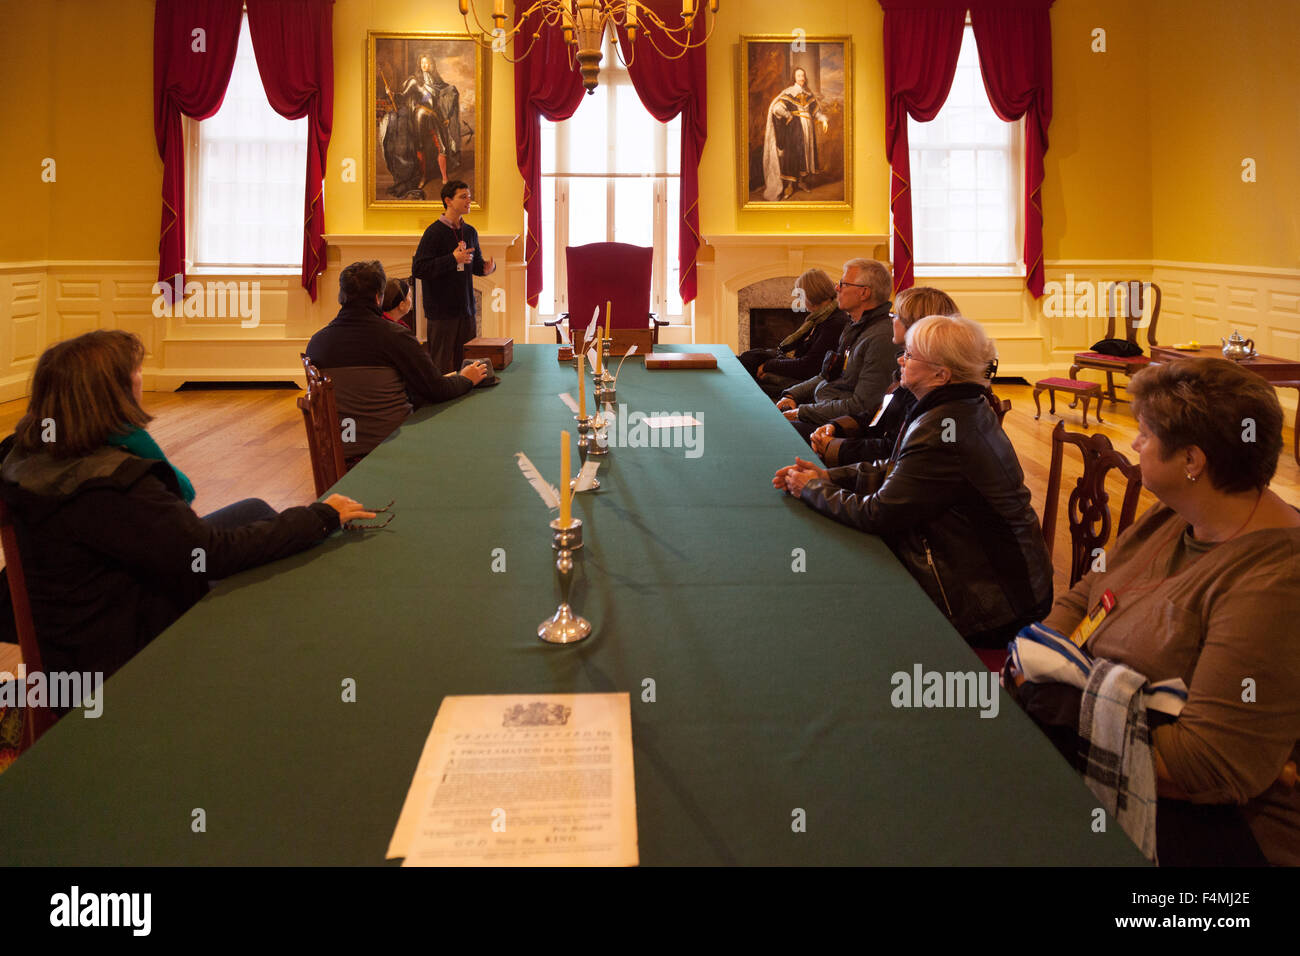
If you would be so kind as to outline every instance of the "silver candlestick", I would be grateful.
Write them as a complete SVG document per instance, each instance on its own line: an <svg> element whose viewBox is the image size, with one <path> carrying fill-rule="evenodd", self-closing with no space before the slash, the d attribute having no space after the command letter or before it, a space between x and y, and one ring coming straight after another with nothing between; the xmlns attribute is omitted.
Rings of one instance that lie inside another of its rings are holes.
<svg viewBox="0 0 1300 956"><path fill-rule="evenodd" d="M537 629L537 636L545 642L557 644L569 644L583 640L592 634L592 627L589 621L577 614L569 604L574 564L574 548L581 546L581 519L573 519L570 528L560 528L558 519L549 523L552 530L552 548L557 551L555 566L561 597L561 602L554 615L540 623Z"/></svg>

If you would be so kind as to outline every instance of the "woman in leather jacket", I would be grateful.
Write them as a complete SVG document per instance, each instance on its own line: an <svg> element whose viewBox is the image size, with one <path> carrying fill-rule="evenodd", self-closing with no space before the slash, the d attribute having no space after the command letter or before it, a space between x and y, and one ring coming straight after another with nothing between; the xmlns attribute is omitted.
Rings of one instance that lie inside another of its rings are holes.
<svg viewBox="0 0 1300 956"><path fill-rule="evenodd" d="M802 459L777 471L773 484L836 520L881 537L968 643L978 647L1000 647L1026 624L1039 620L1053 605L1051 564L1015 451L986 399L988 369L996 359L996 348L977 323L958 316L928 316L908 329L900 383L918 398L904 420L889 459L826 470Z"/></svg>

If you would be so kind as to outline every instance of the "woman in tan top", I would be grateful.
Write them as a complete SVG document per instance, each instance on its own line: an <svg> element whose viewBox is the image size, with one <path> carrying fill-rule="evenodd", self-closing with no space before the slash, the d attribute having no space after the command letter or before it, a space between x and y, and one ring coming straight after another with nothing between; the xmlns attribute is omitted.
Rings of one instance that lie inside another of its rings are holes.
<svg viewBox="0 0 1300 956"><path fill-rule="evenodd" d="M1106 558L1106 570L1091 572L1057 602L1043 624L1069 636L1109 590L1117 603L1083 645L1090 654L1125 664L1153 682L1180 677L1188 687L1188 700L1179 718L1152 731L1159 794L1158 829L1166 814L1210 812L1210 805L1235 806L1268 863L1300 865L1300 796L1294 778L1300 720L1300 513L1268 489L1282 445L1282 413L1272 386L1226 359L1189 359L1148 368L1131 379L1130 391L1140 431L1132 446L1138 452L1143 485L1161 501L1124 533ZM1212 822L1202 828L1201 862L1216 862L1211 843L1222 829Z"/></svg>

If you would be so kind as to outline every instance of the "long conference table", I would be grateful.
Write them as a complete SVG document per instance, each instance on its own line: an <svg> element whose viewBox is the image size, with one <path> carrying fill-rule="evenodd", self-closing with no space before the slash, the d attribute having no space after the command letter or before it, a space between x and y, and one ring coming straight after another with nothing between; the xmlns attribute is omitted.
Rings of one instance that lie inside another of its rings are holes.
<svg viewBox="0 0 1300 956"><path fill-rule="evenodd" d="M702 422L699 457L680 447L617 447L600 468L601 490L575 499L586 528L573 605L594 624L594 636L574 646L544 645L535 628L558 604L546 507L515 464L523 450L553 484L559 476L559 431L575 424L559 393L576 393L576 372L556 360L554 346L520 346L500 385L418 413L338 484L337 491L379 506L395 499L393 522L382 530L342 533L309 552L228 579L106 683L102 718L66 717L0 778L0 864L143 865L380 864L439 703L446 694L629 692L641 864L1136 865L1145 862L1114 821L1095 833L1095 797L1004 693L993 719L972 708L894 708L894 672L982 670L980 663L879 539L836 524L770 487L773 471L809 451L724 346L675 347L717 355L716 371L647 371L635 357L623 367L617 395L630 411L691 413ZM346 678L355 680L355 703L342 700ZM206 832L191 829L197 807L204 811Z"/></svg>

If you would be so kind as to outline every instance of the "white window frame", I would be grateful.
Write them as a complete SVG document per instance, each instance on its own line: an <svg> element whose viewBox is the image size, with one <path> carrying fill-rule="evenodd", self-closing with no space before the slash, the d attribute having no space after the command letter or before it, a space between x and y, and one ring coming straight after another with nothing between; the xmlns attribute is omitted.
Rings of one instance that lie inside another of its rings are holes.
<svg viewBox="0 0 1300 956"><path fill-rule="evenodd" d="M570 183L578 179L600 179L606 181L606 212L605 241L615 241L616 182L621 179L653 179L652 239L654 251L652 271L651 310L659 319L678 320L672 324L690 324L694 302L683 303L681 315L668 315L668 229L676 225L668 223L668 180L675 179L679 182L678 197L680 206L680 172L650 173L615 173L616 145L612 134L617 128L617 103L616 88L633 86L630 75L619 59L614 39L607 33L599 83L609 89L606 98L607 139L605 173L542 172L541 177L554 179L555 192L554 218L545 238L553 243L555 274L545 279L554 283L554 315L529 307L539 319L550 319L569 311L567 296L567 258L562 252L570 243ZM566 120L555 123L556 170L569 169L570 129ZM654 127L656 168L668 170L668 124L655 122Z"/></svg>
<svg viewBox="0 0 1300 956"><path fill-rule="evenodd" d="M1012 231L1009 247L1013 259L1004 263L976 262L927 262L920 259L917 252L915 237L920 231L918 220L920 208L915 201L916 188L909 189L909 198L912 202L913 250L913 268L915 276L954 277L996 277L1011 276L1024 277L1026 272L1023 260L1025 180L1024 122L1023 116L1020 120L1004 124L1011 128L1007 150L1009 167L1013 177L1011 202L1008 218ZM946 146L947 151L964 150L990 150L988 143L949 142ZM911 146L909 136L909 160L915 181L920 149ZM963 45L968 42L974 47L976 43L968 14L963 36ZM931 146L924 148L929 152L943 152L938 148ZM980 86L987 103L987 92ZM944 113L942 106L936 120ZM978 51L973 50L978 60ZM909 123L917 122L907 118Z"/></svg>
<svg viewBox="0 0 1300 956"><path fill-rule="evenodd" d="M194 258L199 248L199 231L203 212L202 189L202 122L182 114L182 133L184 148L186 214L185 219L186 252L185 267L187 275L240 275L301 276L303 251L300 243L296 252L297 262L248 264L209 262L199 262ZM241 15L241 32L248 29L246 6ZM300 192L298 198L300 202L304 193Z"/></svg>

